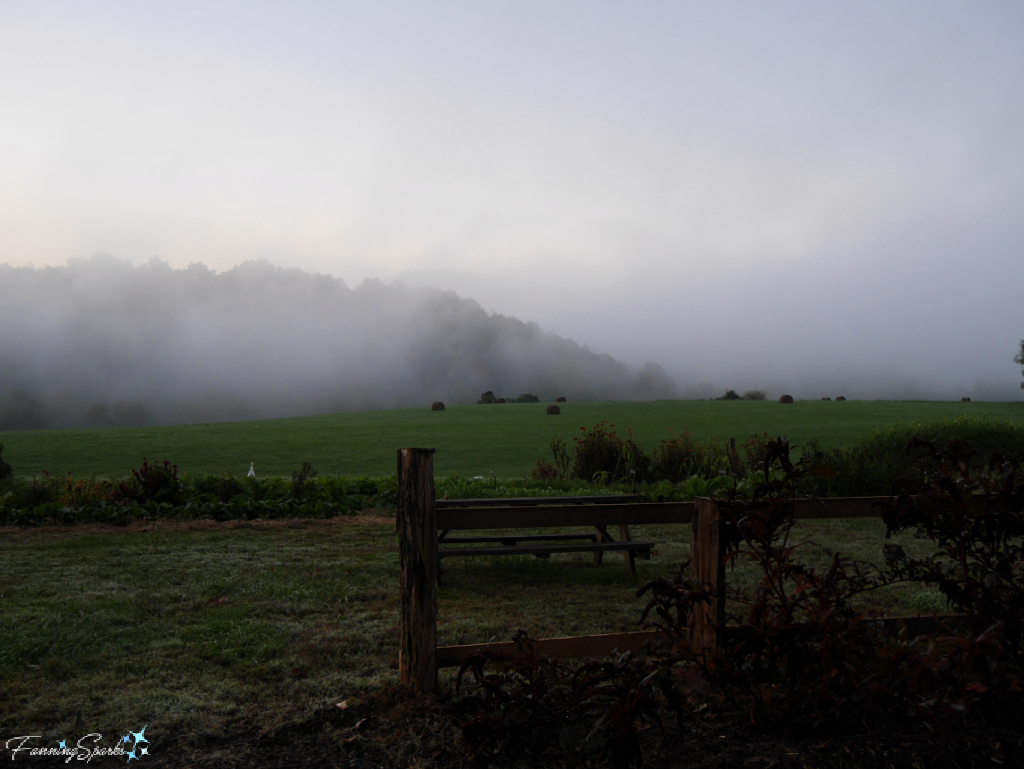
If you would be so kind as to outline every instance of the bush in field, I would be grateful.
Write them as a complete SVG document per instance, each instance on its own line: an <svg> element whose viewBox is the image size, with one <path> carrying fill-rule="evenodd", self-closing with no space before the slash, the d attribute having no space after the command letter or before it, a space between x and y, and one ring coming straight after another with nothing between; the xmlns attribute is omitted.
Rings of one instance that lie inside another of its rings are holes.
<svg viewBox="0 0 1024 769"><path fill-rule="evenodd" d="M3 444L0 442L0 481L5 480L11 476L13 471L10 464L3 460L2 454L3 452Z"/></svg>
<svg viewBox="0 0 1024 769"><path fill-rule="evenodd" d="M165 503L178 506L184 502L184 488L178 477L178 468L167 460L160 464L152 464L144 457L142 465L138 470L132 470L132 478L119 483L114 496L128 502L140 502Z"/></svg>
<svg viewBox="0 0 1024 769"><path fill-rule="evenodd" d="M517 403L536 403L540 402L539 397L529 393L523 393L512 399L508 402Z"/></svg>
<svg viewBox="0 0 1024 769"><path fill-rule="evenodd" d="M688 430L684 430L681 435L663 439L652 455L651 470L651 476L656 479L665 480L676 483L696 474L698 469L704 465L705 459L704 455L705 447L691 438Z"/></svg>
<svg viewBox="0 0 1024 769"><path fill-rule="evenodd" d="M647 477L650 462L636 441L630 429L626 438L618 436L606 420L590 429L580 428L583 435L575 438L575 453L572 466L572 477L591 482L599 480L629 478L632 471L638 481Z"/></svg>
<svg viewBox="0 0 1024 769"><path fill-rule="evenodd" d="M754 401L764 401L767 395L765 391L761 390L750 390L743 393L743 400Z"/></svg>
<svg viewBox="0 0 1024 769"><path fill-rule="evenodd" d="M734 390L729 389L724 395L715 399L718 400L733 401L742 400L742 397Z"/></svg>
<svg viewBox="0 0 1024 769"><path fill-rule="evenodd" d="M482 393L480 397L477 402L477 404L493 404L497 402L497 399L493 392L494 391L487 391Z"/></svg>

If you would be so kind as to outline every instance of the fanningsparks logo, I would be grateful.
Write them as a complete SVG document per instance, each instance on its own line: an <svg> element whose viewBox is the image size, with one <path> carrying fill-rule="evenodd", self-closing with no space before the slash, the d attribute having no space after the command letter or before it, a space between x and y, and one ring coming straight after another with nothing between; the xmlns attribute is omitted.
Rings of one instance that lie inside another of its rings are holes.
<svg viewBox="0 0 1024 769"><path fill-rule="evenodd" d="M96 744L102 740L102 735L98 733L87 734L71 745L68 740L58 740L55 747L33 744L33 741L41 739L40 735L24 735L8 739L4 747L10 752L12 761L22 754L29 756L49 756L57 758L63 758L65 763L75 760L88 762L95 758L107 756L125 756L127 761L138 760L149 754L148 745L150 741L145 736L146 725L138 732L129 732L119 738L113 746L108 747Z"/></svg>

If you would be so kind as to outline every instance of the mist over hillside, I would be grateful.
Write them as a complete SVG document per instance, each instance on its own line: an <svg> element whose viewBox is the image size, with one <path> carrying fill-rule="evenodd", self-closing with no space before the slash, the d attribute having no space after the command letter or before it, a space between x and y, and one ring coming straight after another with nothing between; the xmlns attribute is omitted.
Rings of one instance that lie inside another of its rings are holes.
<svg viewBox="0 0 1024 769"><path fill-rule="evenodd" d="M14 267L0 263L0 430L227 421L412 406L428 407L436 399L450 405L473 403L485 389L510 398L527 391L545 400L655 399L674 396L675 384L657 363L635 368L529 323L484 311L476 302L445 291L368 281L353 290L334 277L275 267L266 262L247 262L220 274L199 263L177 270L156 258L140 266L108 256L69 260L67 267Z"/></svg>

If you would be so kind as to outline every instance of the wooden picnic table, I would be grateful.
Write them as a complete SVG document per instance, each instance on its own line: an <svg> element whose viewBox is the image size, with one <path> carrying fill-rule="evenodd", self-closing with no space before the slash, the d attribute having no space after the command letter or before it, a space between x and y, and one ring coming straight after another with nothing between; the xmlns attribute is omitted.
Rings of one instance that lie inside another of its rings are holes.
<svg viewBox="0 0 1024 769"><path fill-rule="evenodd" d="M596 495L567 497L530 497L495 499L436 500L439 558L505 555L531 555L545 559L556 553L592 552L595 564L602 563L604 552L621 551L632 574L636 574L635 557L649 560L655 543L631 540L628 522L619 521L619 540L615 540L608 530L609 522L606 507L618 507L637 501L634 495ZM463 536L449 536L450 532L461 530L561 528L572 526L592 526L597 533L507 534Z"/></svg>

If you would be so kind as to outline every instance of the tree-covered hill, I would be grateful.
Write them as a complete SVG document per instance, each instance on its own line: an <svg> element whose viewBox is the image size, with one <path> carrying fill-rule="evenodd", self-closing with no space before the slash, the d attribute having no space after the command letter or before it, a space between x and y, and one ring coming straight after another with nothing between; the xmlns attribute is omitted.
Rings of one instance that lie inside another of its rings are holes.
<svg viewBox="0 0 1024 769"><path fill-rule="evenodd" d="M0 430L219 421L425 405L437 399L450 404L473 403L485 389L510 398L527 391L548 400L654 399L673 395L673 383L660 367L651 363L636 371L619 361L514 318L486 313L477 303L449 292L368 281L353 290L338 278L275 267L266 262L247 262L220 274L199 263L178 270L155 258L140 266L100 254L55 268L0 266Z"/></svg>

